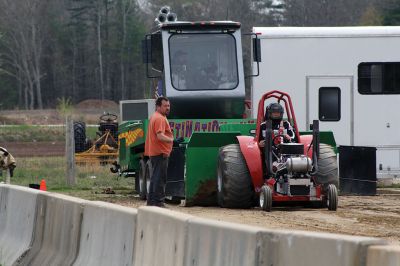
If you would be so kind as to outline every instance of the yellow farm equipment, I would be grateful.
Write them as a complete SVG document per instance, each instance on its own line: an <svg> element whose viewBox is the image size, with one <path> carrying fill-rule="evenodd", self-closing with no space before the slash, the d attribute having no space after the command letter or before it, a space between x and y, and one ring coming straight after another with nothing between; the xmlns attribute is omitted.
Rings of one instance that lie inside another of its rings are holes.
<svg viewBox="0 0 400 266"><path fill-rule="evenodd" d="M114 114L106 113L100 117L99 130L97 133L98 139L93 142L87 139L85 125L83 122L76 122L74 125L75 149L75 159L77 164L90 164L92 163L109 164L117 160L118 156L118 127L117 116Z"/></svg>

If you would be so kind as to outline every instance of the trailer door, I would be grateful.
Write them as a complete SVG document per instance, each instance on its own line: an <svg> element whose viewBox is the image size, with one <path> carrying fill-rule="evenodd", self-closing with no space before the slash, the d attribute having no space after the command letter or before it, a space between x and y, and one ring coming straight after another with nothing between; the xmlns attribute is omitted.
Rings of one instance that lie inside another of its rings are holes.
<svg viewBox="0 0 400 266"><path fill-rule="evenodd" d="M313 120L318 119L320 124L320 131L333 131L337 145L353 145L353 137L354 133L353 126L353 76L308 76L306 82L307 91L306 118L307 128L311 124Z"/></svg>

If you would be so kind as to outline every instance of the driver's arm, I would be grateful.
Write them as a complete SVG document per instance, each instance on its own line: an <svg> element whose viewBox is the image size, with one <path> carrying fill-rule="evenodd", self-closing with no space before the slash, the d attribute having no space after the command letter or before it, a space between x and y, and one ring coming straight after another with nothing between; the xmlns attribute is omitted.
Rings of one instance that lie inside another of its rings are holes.
<svg viewBox="0 0 400 266"><path fill-rule="evenodd" d="M285 121L284 120L283 125L287 132L286 137L285 135L286 140L291 141L289 142L294 142L295 140L295 135L294 130L289 121Z"/></svg>

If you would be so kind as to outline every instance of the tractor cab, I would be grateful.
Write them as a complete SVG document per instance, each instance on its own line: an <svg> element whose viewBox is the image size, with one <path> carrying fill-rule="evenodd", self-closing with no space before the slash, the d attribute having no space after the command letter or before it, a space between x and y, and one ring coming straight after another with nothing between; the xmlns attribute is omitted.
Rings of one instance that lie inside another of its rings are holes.
<svg viewBox="0 0 400 266"><path fill-rule="evenodd" d="M245 91L245 85L242 55L242 49L240 23L229 21L205 22L175 22L160 23L154 32L146 36L145 46L148 76L157 80L158 88L158 93L168 97L173 107L169 118L242 118L244 109Z"/></svg>

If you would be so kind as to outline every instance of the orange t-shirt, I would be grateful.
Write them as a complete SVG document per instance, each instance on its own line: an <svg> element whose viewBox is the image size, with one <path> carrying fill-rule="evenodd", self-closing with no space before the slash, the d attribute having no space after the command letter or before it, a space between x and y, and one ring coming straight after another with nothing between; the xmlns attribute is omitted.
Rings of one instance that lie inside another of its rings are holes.
<svg viewBox="0 0 400 266"><path fill-rule="evenodd" d="M166 117L156 111L151 117L149 123L148 128L145 145L145 155L150 156L157 156L163 154L169 155L172 150L173 142L169 143L161 141L157 138L157 133L164 133L168 137L173 137L173 135L170 126Z"/></svg>

